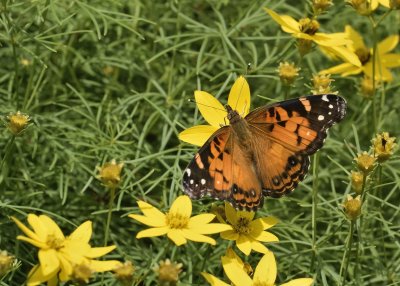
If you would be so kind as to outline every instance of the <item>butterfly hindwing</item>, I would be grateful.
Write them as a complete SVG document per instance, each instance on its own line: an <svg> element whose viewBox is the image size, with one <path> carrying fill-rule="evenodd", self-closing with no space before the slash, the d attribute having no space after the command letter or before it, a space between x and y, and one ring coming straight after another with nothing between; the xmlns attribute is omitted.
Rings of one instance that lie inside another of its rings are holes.
<svg viewBox="0 0 400 286"><path fill-rule="evenodd" d="M252 166L252 163L240 147L235 142L231 135L231 126L225 126L220 129L210 137L210 138L196 154L184 172L183 181L184 191L192 198L197 199L207 195L217 199L229 201L236 208L240 209L255 210L263 203L260 183L256 172Z"/></svg>

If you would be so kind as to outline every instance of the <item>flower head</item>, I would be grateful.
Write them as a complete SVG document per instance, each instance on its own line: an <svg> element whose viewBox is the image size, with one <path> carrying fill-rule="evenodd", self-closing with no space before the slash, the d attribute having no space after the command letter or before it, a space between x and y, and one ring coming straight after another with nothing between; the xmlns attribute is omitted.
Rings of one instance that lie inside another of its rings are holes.
<svg viewBox="0 0 400 286"><path fill-rule="evenodd" d="M394 149L395 149L397 145L395 142L396 138L394 137L390 137L388 132L382 132L381 134L377 134L372 140L373 147L373 152L378 161L379 162L383 162L387 160L393 155Z"/></svg>
<svg viewBox="0 0 400 286"><path fill-rule="evenodd" d="M319 15L326 11L329 7L333 5L332 0L313 0L312 3L312 7L315 15Z"/></svg>
<svg viewBox="0 0 400 286"><path fill-rule="evenodd" d="M160 236L165 234L178 246L185 244L189 240L208 243L214 245L216 244L215 240L205 235L206 234L210 234L217 233L231 229L231 226L217 223L209 223L214 219L215 215L211 214L202 214L191 217L192 209L192 204L190 198L185 195L178 197L173 203L169 211L165 214L146 202L138 201L139 208L140 208L144 215L138 215L132 214L128 216L152 228L145 230L139 232L136 237L138 238Z"/></svg>
<svg viewBox="0 0 400 286"><path fill-rule="evenodd" d="M359 195L355 198L354 198L350 195L348 195L346 200L344 204L343 205L347 218L351 220L355 220L360 216L361 212L361 200Z"/></svg>
<svg viewBox="0 0 400 286"><path fill-rule="evenodd" d="M337 33L327 34L318 32L320 25L315 19L304 18L297 21L289 15L280 15L269 9L265 8L265 10L273 19L276 22L280 25L283 31L288 33L301 41L298 43L301 54L303 55L308 52L307 50L311 49L311 43L313 42L319 46L324 48L324 50L337 56L357 66L360 66L360 62L355 54L347 49L344 45L350 44L351 42L344 33Z"/></svg>
<svg viewBox="0 0 400 286"><path fill-rule="evenodd" d="M364 179L364 174L363 172L353 171L351 173L351 182L353 190L358 194L360 194L362 190Z"/></svg>
<svg viewBox="0 0 400 286"><path fill-rule="evenodd" d="M29 115L24 114L19 111L18 111L14 113L10 113L7 117L8 120L7 125L8 129L10 130L13 135L17 136L21 134L26 128L28 125L30 121L30 119Z"/></svg>
<svg viewBox="0 0 400 286"><path fill-rule="evenodd" d="M278 222L276 218L272 217L266 217L254 219L255 212L237 211L228 203L225 203L225 211L228 224L232 225L232 229L227 231L221 232L221 237L224 239L235 241L237 246L245 255L249 255L252 250L263 253L267 253L268 249L260 242L274 242L279 241L277 237L271 233L265 231L273 226Z"/></svg>
<svg viewBox="0 0 400 286"><path fill-rule="evenodd" d="M360 154L359 153L356 159L355 157L355 160L360 171L361 171L366 175L372 171L374 169L376 160L375 156L369 154L365 151Z"/></svg>
<svg viewBox="0 0 400 286"><path fill-rule="evenodd" d="M282 83L286 85L289 85L293 84L293 83L299 74L300 68L296 67L294 63L284 62L280 62L277 71L281 80Z"/></svg>
<svg viewBox="0 0 400 286"><path fill-rule="evenodd" d="M352 44L347 44L348 49L356 54L362 66L357 66L350 62L347 62L322 71L319 73L341 74L341 76L345 76L363 73L370 78L373 79L373 49L367 48L360 34L353 30L351 26L345 26L345 33L348 38L352 40ZM377 44L375 59L375 81L391 81L393 77L390 71L391 68L400 67L400 54L390 53L397 45L399 41L399 35L392 35Z"/></svg>
<svg viewBox="0 0 400 286"><path fill-rule="evenodd" d="M169 258L164 261L160 261L159 265L157 265L154 269L154 270L158 275L159 285L176 285L179 279L179 275L182 271L182 267L183 265L184 264L180 263L171 262Z"/></svg>
<svg viewBox="0 0 400 286"><path fill-rule="evenodd" d="M33 230L30 229L17 219L12 217L13 220L26 236L19 235L17 239L27 242L38 248L38 252L39 264L33 267L28 276L28 280L27 285L37 285L43 282L49 281L56 284L58 280L67 281L72 278L73 270L73 266L84 263L89 265L92 271L101 272L111 270L119 265L120 261L98 261L92 259L102 256L115 249L115 246L92 248L89 243L92 232L92 225L89 220L79 226L70 236L65 237L58 225L49 217L45 215L38 216L33 214L28 214L28 222Z"/></svg>
<svg viewBox="0 0 400 286"><path fill-rule="evenodd" d="M200 112L209 125L198 125L185 130L179 134L179 139L188 143L193 144L201 147L213 133L226 124L227 112L223 105L212 95L204 91L196 91L195 93L195 99ZM238 112L243 117L249 113L250 107L250 91L249 86L246 80L243 76L237 78L230 91L228 99L228 105Z"/></svg>
<svg viewBox="0 0 400 286"><path fill-rule="evenodd" d="M124 165L125 164L121 163L117 164L115 159L114 159L110 162L105 163L102 167L97 167L99 174L97 177L106 187L111 188L116 188L120 182L121 178L121 172Z"/></svg>
<svg viewBox="0 0 400 286"><path fill-rule="evenodd" d="M378 1L374 0L347 0L346 2L352 6L360 15L367 16L371 14L378 6Z"/></svg>
<svg viewBox="0 0 400 286"><path fill-rule="evenodd" d="M331 93L335 94L339 93L337 91L335 92L331 90L331 84L334 80L330 78L330 74L316 74L318 75L313 75L313 80L312 78L313 84L313 90L311 90L312 94L316 95L321 94L327 94Z"/></svg>
<svg viewBox="0 0 400 286"><path fill-rule="evenodd" d="M227 286L231 285L238 286L244 285L251 286L274 286L277 274L277 267L274 255L271 251L268 251L260 260L256 268L252 277L247 273L246 268L244 264L237 255L227 254L221 258L222 263L225 274L231 282L231 284L227 284L216 277L210 274L202 272L202 276L206 279L209 284L213 286ZM313 283L313 279L309 278L301 278L299 279L294 279L287 283L281 284L281 286L309 286Z"/></svg>
<svg viewBox="0 0 400 286"><path fill-rule="evenodd" d="M93 273L89 265L85 263L80 263L82 264L77 264L73 266L72 279L80 284L80 285L89 283L89 280Z"/></svg>
<svg viewBox="0 0 400 286"><path fill-rule="evenodd" d="M113 270L114 271L114 275L116 278L116 279L120 281L122 285L132 285L133 277L134 271L135 273L135 268L131 261L126 261L126 262Z"/></svg>
<svg viewBox="0 0 400 286"><path fill-rule="evenodd" d="M0 278L2 277L9 272L12 268L13 263L15 260L15 258L11 255L8 254L7 251L0 250Z"/></svg>

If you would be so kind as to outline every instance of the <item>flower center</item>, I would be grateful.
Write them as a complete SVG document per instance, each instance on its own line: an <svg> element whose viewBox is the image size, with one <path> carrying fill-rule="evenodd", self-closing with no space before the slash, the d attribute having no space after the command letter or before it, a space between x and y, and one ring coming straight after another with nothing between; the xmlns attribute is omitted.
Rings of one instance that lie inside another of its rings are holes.
<svg viewBox="0 0 400 286"><path fill-rule="evenodd" d="M319 22L315 20L313 20L309 18L303 18L299 20L300 27L300 31L307 34L312 35L314 35L318 30L320 26Z"/></svg>
<svg viewBox="0 0 400 286"><path fill-rule="evenodd" d="M371 58L371 54L369 50L364 48L360 48L355 51L355 52L359 59L362 64L363 65L367 63L370 59Z"/></svg>
<svg viewBox="0 0 400 286"><path fill-rule="evenodd" d="M64 246L64 240L56 237L55 235L51 234L47 236L47 240L46 243L50 248L58 250Z"/></svg>
<svg viewBox="0 0 400 286"><path fill-rule="evenodd" d="M249 225L250 222L251 221L246 218L243 217L239 217L236 224L233 227L235 231L236 232L240 234L249 234L251 231L251 229Z"/></svg>
<svg viewBox="0 0 400 286"><path fill-rule="evenodd" d="M189 217L182 215L178 213L167 213L166 216L166 224L172 229L184 229L188 227L189 219Z"/></svg>

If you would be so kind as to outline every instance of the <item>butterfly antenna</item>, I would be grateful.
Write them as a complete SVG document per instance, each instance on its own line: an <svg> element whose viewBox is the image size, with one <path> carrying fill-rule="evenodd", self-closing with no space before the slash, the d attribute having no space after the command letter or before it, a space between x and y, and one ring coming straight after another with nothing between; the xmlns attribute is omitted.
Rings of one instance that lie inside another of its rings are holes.
<svg viewBox="0 0 400 286"><path fill-rule="evenodd" d="M214 106L209 105L198 102L194 101L196 100L188 99L188 102L195 103L198 105L200 105L211 108L218 110L227 111L224 109L218 108Z"/></svg>

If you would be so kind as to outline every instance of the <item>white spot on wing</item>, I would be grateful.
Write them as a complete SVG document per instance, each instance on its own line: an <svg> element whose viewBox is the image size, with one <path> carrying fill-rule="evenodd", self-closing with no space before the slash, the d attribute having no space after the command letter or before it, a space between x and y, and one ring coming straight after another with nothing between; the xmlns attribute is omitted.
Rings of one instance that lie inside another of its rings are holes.
<svg viewBox="0 0 400 286"><path fill-rule="evenodd" d="M333 105L331 104L330 103L328 107L331 109L333 108Z"/></svg>
<svg viewBox="0 0 400 286"><path fill-rule="evenodd" d="M322 98L323 101L329 102L329 100L327 96L328 95L323 95Z"/></svg>
<svg viewBox="0 0 400 286"><path fill-rule="evenodd" d="M187 168L189 169L186 169L186 172L189 178L191 175L191 169Z"/></svg>
<svg viewBox="0 0 400 286"><path fill-rule="evenodd" d="M206 182L206 180L205 179L201 179L201 181L200 181L203 186Z"/></svg>
<svg viewBox="0 0 400 286"><path fill-rule="evenodd" d="M324 120L324 116L323 115L319 115L318 118L319 122L320 121Z"/></svg>
<svg viewBox="0 0 400 286"><path fill-rule="evenodd" d="M190 181L190 184L193 184L194 182L194 180L192 178Z"/></svg>

